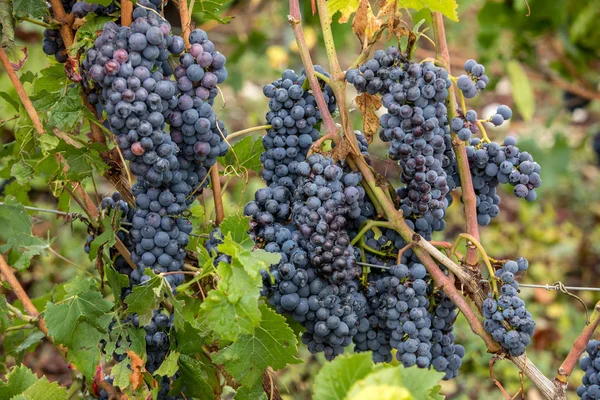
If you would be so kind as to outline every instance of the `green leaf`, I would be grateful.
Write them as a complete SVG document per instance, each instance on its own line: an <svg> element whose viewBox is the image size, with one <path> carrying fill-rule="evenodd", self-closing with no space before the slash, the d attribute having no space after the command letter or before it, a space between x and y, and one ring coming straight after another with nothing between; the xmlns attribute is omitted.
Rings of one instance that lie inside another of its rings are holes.
<svg viewBox="0 0 600 400"><path fill-rule="evenodd" d="M200 18L206 20L214 20L222 24L229 23L233 17L220 17L221 10L232 0L197 0L194 5L192 12L192 17Z"/></svg>
<svg viewBox="0 0 600 400"><path fill-rule="evenodd" d="M9 399L19 394L23 393L26 389L30 387L38 380L37 375L23 365L15 367L10 371L6 377L6 381L0 381L0 399Z"/></svg>
<svg viewBox="0 0 600 400"><path fill-rule="evenodd" d="M2 333L9 327L13 325L13 321L11 317L9 320L8 314L9 316L9 312L5 295L4 294L0 294L0 333Z"/></svg>
<svg viewBox="0 0 600 400"><path fill-rule="evenodd" d="M106 327L100 317L106 316L104 315L113 308L113 303L103 298L101 293L97 291L91 291L77 294L66 299L60 304L49 302L44 313L49 333L56 341L69 346L73 338L73 333L81 327L78 326L80 321L87 321L93 326L98 329L105 330Z"/></svg>
<svg viewBox="0 0 600 400"><path fill-rule="evenodd" d="M247 249L251 249L254 247L254 243L248 233L250 230L250 221L249 217L238 215L231 215L223 220L220 226L221 231L224 236L230 235L232 240Z"/></svg>
<svg viewBox="0 0 600 400"><path fill-rule="evenodd" d="M166 376L170 377L174 375L178 370L178 364L180 353L175 351L171 351L165 359L160 366L152 375L159 376Z"/></svg>
<svg viewBox="0 0 600 400"><path fill-rule="evenodd" d="M139 323L141 326L150 323L153 314L153 310L157 309L159 304L164 299L163 295L169 286L162 277L154 274L150 269L146 269L144 274L151 277L148 281L141 285L134 286L132 293L125 298L125 302L128 304L127 313L130 314L137 313L139 318ZM168 290L170 293L170 288Z"/></svg>
<svg viewBox="0 0 600 400"><path fill-rule="evenodd" d="M276 371L283 368L288 364L295 364L303 362L295 357L298 345L296 336L291 328L287 324L284 318L268 307L263 304L260 308L262 319L260 325L254 329L254 334L242 336L234 343L213 356L212 360L219 364L224 364L226 369L243 385L252 386L260 379L264 370L269 367Z"/></svg>
<svg viewBox="0 0 600 400"><path fill-rule="evenodd" d="M29 335L17 346L13 348L8 352L11 354L17 354L27 350L33 345L37 345L46 336L42 331L36 330Z"/></svg>
<svg viewBox="0 0 600 400"><path fill-rule="evenodd" d="M432 11L439 12L450 19L454 21L458 22L458 16L457 11L458 5L456 0L398 0L398 6L401 8L411 8L416 10L420 10L426 8Z"/></svg>
<svg viewBox="0 0 600 400"><path fill-rule="evenodd" d="M438 394L441 387L439 384L445 374L443 373L432 370L428 370L417 368L405 368L400 366L396 367L399 371L400 379L397 383L408 389L414 399L420 398L430 400L442 399L445 397Z"/></svg>
<svg viewBox="0 0 600 400"><path fill-rule="evenodd" d="M106 341L106 346L103 352L111 358L113 353L121 354L125 354L129 351L132 351L143 359L146 357L146 353L145 330L142 328L135 328L132 323L124 323L120 321L114 321L116 322L108 334L104 338Z"/></svg>
<svg viewBox="0 0 600 400"><path fill-rule="evenodd" d="M268 270L270 266L278 263L281 258L280 254L272 253L267 252L261 249L257 249L253 251L247 248L241 247L243 246L233 240L230 234L224 237L223 243L218 246L219 251L232 257L232 264L241 266L253 278L260 277L260 270Z"/></svg>
<svg viewBox="0 0 600 400"><path fill-rule="evenodd" d="M24 185L28 183L33 177L34 173L34 168L29 165L28 163L21 159L11 167L11 174L17 181L20 185Z"/></svg>
<svg viewBox="0 0 600 400"><path fill-rule="evenodd" d="M83 104L81 96L80 97L78 86L69 87L65 96L61 96L54 106L49 110L48 117L48 123L51 127L55 127L62 131L69 132L74 130L81 122L84 115L87 110Z"/></svg>
<svg viewBox="0 0 600 400"><path fill-rule="evenodd" d="M0 231L0 241L5 241L4 245L0 246L0 252L4 253L10 250L11 252L9 259L12 266L19 270L24 270L29 266L31 258L37 255L45 254L51 244L31 234L32 222L30 218L21 204L17 202L14 198L9 196L5 200L4 204L0 204L0 225L2 228Z"/></svg>
<svg viewBox="0 0 600 400"><path fill-rule="evenodd" d="M329 18L332 19L337 12L342 13L338 21L340 23L347 23L352 15L356 12L360 4L360 0L328 0L327 3L327 9Z"/></svg>
<svg viewBox="0 0 600 400"><path fill-rule="evenodd" d="M0 92L0 97L1 97L5 100L13 107L15 111L19 111L20 107L19 103L15 100L16 99L8 94L9 93L4 92Z"/></svg>
<svg viewBox="0 0 600 400"><path fill-rule="evenodd" d="M220 384L214 367L210 361L204 356L199 359L184 355L180 355L179 360L179 366L181 374L181 380L186 387L186 396L194 398L205 399L220 398L215 395L220 393Z"/></svg>
<svg viewBox="0 0 600 400"><path fill-rule="evenodd" d="M34 400L67 400L67 395L66 388L62 387L56 382L49 382L46 377L42 377L42 378L36 381L33 385L29 387L23 392L23 396L27 399Z"/></svg>
<svg viewBox="0 0 600 400"><path fill-rule="evenodd" d="M62 141L56 150L63 152L69 168L67 172L67 177L72 180L78 180L78 181L91 176L93 172L97 172L98 174L102 175L107 168L106 164L102 159L98 151L91 146L83 147L78 149L63 142Z"/></svg>
<svg viewBox="0 0 600 400"><path fill-rule="evenodd" d="M176 336L177 350L181 355L188 355L194 357L195 355L203 353L203 347L204 338L202 332L191 324L190 322L186 321L185 322L184 330L174 332Z"/></svg>
<svg viewBox="0 0 600 400"><path fill-rule="evenodd" d="M525 121L528 121L532 119L535 109L535 99L534 92L526 73L521 64L515 60L510 60L507 65L507 71L511 84L513 98L518 110Z"/></svg>
<svg viewBox="0 0 600 400"><path fill-rule="evenodd" d="M393 367L378 367L374 369L372 373L354 383L345 398L349 400L374 400L383 399L406 400L420 399L425 400L441 400L445 397L439 395L439 381L443 378L444 374L431 370L426 370L415 368L405 368L401 366Z"/></svg>
<svg viewBox="0 0 600 400"><path fill-rule="evenodd" d="M315 378L314 387L314 399L335 400L344 399L354 383L366 377L374 368L370 353L358 353L355 354L339 356L331 362L324 364Z"/></svg>
<svg viewBox="0 0 600 400"><path fill-rule="evenodd" d="M262 140L251 136L248 136L236 143L232 147L225 156L219 158L219 162L223 165L234 167L242 172L249 170L259 173L262 166L260 159L260 154L264 152Z"/></svg>
<svg viewBox="0 0 600 400"><path fill-rule="evenodd" d="M234 395L234 400L268 400L268 398L262 387L262 382L261 382L251 387L245 386L240 387L236 392L235 397Z"/></svg>
<svg viewBox="0 0 600 400"><path fill-rule="evenodd" d="M17 17L30 17L36 19L42 19L48 15L48 6L44 0L13 0L13 14Z"/></svg>
<svg viewBox="0 0 600 400"><path fill-rule="evenodd" d="M114 366L111 371L111 376L114 380L113 385L123 390L130 386L130 376L132 372L131 368L131 362L128 357Z"/></svg>
<svg viewBox="0 0 600 400"><path fill-rule="evenodd" d="M210 291L206 300L202 303L201 310L201 317L205 318L207 328L211 329L221 337L226 340L235 340L241 335L253 332L254 328L260 321L260 312L257 306L259 295L257 291L259 285L253 285L253 281L246 274L242 272L247 277L242 277L245 281L237 281L241 284L240 289L236 290L237 298L233 299L228 296L222 286L221 282L219 282L219 287ZM248 288L252 293L243 293L242 288Z"/></svg>
<svg viewBox="0 0 600 400"><path fill-rule="evenodd" d="M129 279L126 274L122 274L116 271L112 263L104 263L104 274L114 294L115 298L118 298L121 294L123 288L129 287Z"/></svg>
<svg viewBox="0 0 600 400"><path fill-rule="evenodd" d="M47 135L42 135L38 137L38 140L40 144L42 151L45 155L47 155L55 149L56 149L60 142L60 140L56 137L46 134Z"/></svg>

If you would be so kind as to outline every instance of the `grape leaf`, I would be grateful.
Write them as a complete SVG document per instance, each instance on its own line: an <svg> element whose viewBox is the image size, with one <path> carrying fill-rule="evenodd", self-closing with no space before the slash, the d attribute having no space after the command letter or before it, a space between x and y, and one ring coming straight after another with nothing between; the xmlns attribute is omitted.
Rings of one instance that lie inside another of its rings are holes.
<svg viewBox="0 0 600 400"><path fill-rule="evenodd" d="M89 177L94 171L101 175L108 167L101 157L96 146L92 145L80 148L77 148L69 145L63 142L57 147L57 151L63 152L69 168L67 172L67 178L79 181Z"/></svg>
<svg viewBox="0 0 600 400"><path fill-rule="evenodd" d="M180 354L184 355L188 355L194 357L195 355L203 353L203 336L201 331L193 326L189 321L185 321L184 330L176 331L175 335L176 335L177 350Z"/></svg>
<svg viewBox="0 0 600 400"><path fill-rule="evenodd" d="M338 21L340 23L347 23L349 20L352 14L356 12L360 4L360 0L329 0L327 3L327 7L328 15L330 19L339 11L341 15Z"/></svg>
<svg viewBox="0 0 600 400"><path fill-rule="evenodd" d="M524 120L529 121L533 116L535 109L535 96L527 74L520 63L515 60L510 60L507 65L507 71L511 84L513 98L520 113Z"/></svg>
<svg viewBox="0 0 600 400"><path fill-rule="evenodd" d="M108 323L105 319L106 313L112 309L113 303L103 298L99 291L88 291L90 292L79 293L68 297L59 304L49 302L44 313L49 333L57 342L64 344L68 347L73 339L73 334L78 329L79 321L85 321L94 327L99 330L105 331Z"/></svg>
<svg viewBox="0 0 600 400"><path fill-rule="evenodd" d="M283 369L287 364L295 364L303 362L295 357L297 350L297 339L292 329L286 324L285 319L263 303L260 307L261 315L261 324L254 329L253 335L244 335L231 345L220 351L211 359L219 364L224 364L226 369L241 383L246 386L252 386L260 379L264 370L269 366L275 370Z"/></svg>
<svg viewBox="0 0 600 400"><path fill-rule="evenodd" d="M78 87L76 85L67 89L66 95L60 97L58 101L49 111L48 116L48 122L49 126L54 127L66 132L73 131L81 122L84 115L87 110L83 104L81 96L80 96Z"/></svg>
<svg viewBox="0 0 600 400"><path fill-rule="evenodd" d="M250 230L250 219L247 217L239 215L231 215L223 220L220 226L221 231L224 236L230 235L231 239L245 248L250 249L254 248L254 243L248 233Z"/></svg>
<svg viewBox="0 0 600 400"><path fill-rule="evenodd" d="M230 278L226 280L220 280L217 288L209 291L207 298L202 304L200 318L204 318L207 328L212 330L225 340L236 340L240 335L252 333L260 321L261 315L257 305L260 293L261 283L252 278L240 268L236 268L229 274ZM222 263L223 268L231 268L231 266Z"/></svg>
<svg viewBox="0 0 600 400"><path fill-rule="evenodd" d="M240 387L236 392L235 397L234 395L234 400L268 400L268 398L262 387L262 382L261 382L251 387L245 386Z"/></svg>
<svg viewBox="0 0 600 400"><path fill-rule="evenodd" d="M44 0L13 0L13 14L17 17L30 17L36 19L42 19L47 16L49 12L47 4Z"/></svg>
<svg viewBox="0 0 600 400"><path fill-rule="evenodd" d="M432 11L439 12L450 19L454 21L458 22L458 16L457 11L458 5L455 0L398 0L398 7L403 8L411 8L416 10L420 10L426 8Z"/></svg>
<svg viewBox="0 0 600 400"><path fill-rule="evenodd" d="M166 376L171 377L177 372L178 368L178 364L180 353L175 351L171 351L161 364L159 368L152 374L155 376Z"/></svg>
<svg viewBox="0 0 600 400"><path fill-rule="evenodd" d="M126 389L130 386L130 382L129 378L131 374L131 362L128 357L112 367L111 374L110 374L113 379L113 385L118 388L122 390Z"/></svg>
<svg viewBox="0 0 600 400"><path fill-rule="evenodd" d="M50 383L45 376L38 380L38 376L26 367L22 365L12 369L6 377L6 382L0 380L0 399L7 399L44 400L67 400L66 388L60 387L57 382Z"/></svg>
<svg viewBox="0 0 600 400"><path fill-rule="evenodd" d="M250 136L248 136L234 144L225 156L219 158L219 161L222 165L235 167L236 171L238 168L242 174L246 170L251 170L257 173L260 172L262 165L260 159L260 155L264 150L261 139L254 138Z"/></svg>
<svg viewBox="0 0 600 400"><path fill-rule="evenodd" d="M19 366L15 367L10 371L6 377L6 381L0 381L0 399L8 399L21 393L34 384L38 380L37 375L23 365Z"/></svg>
<svg viewBox="0 0 600 400"><path fill-rule="evenodd" d="M124 274L117 272L112 264L113 263L104 263L104 275L110 286L116 299L120 296L123 288L129 288L129 278Z"/></svg>
<svg viewBox="0 0 600 400"><path fill-rule="evenodd" d="M235 242L232 238L230 234L224 237L223 243L218 246L219 251L232 257L232 265L235 267L241 267L253 278L260 277L260 270L268 270L269 266L278 263L281 258L280 254L270 253L261 249L257 249L252 251Z"/></svg>
<svg viewBox="0 0 600 400"><path fill-rule="evenodd" d="M197 0L194 5L192 12L192 16L196 18L200 18L206 20L214 20L222 24L229 23L233 17L229 16L225 17L220 17L219 14L226 5L232 1L230 0Z"/></svg>
<svg viewBox="0 0 600 400"><path fill-rule="evenodd" d="M21 158L17 163L13 164L11 168L11 174L17 181L20 185L24 185L28 183L33 177L34 173L34 169L26 162Z"/></svg>
<svg viewBox="0 0 600 400"><path fill-rule="evenodd" d="M367 400L386 399L409 400L415 399L432 400L443 400L443 396L439 395L439 391L440 387L439 382L444 374L431 370L427 370L415 368L405 368L401 366L393 367L378 367L362 379L356 381L345 397L351 400ZM375 393L383 397L365 397L366 394L372 394Z"/></svg>
<svg viewBox="0 0 600 400"><path fill-rule="evenodd" d="M139 321L140 326L149 324L153 314L153 310L157 309L159 304L164 299L163 294L167 289L170 293L170 287L162 277L154 274L150 269L146 269L144 273L150 277L148 281L140 285L134 286L132 293L125 298L125 302L128 304L127 313L129 314L138 313Z"/></svg>
<svg viewBox="0 0 600 400"><path fill-rule="evenodd" d="M132 351L141 357L145 357L146 351L145 330L142 328L136 328L130 323L124 323L121 321L116 321L116 322L108 334L103 337L106 342L104 352L111 358L113 353L121 354L125 354L129 351Z"/></svg>
<svg viewBox="0 0 600 400"><path fill-rule="evenodd" d="M10 250L9 261L12 266L18 270L24 270L29 266L31 258L37 255L44 255L50 244L50 243L31 234L32 223L31 219L21 204L17 202L15 198L8 196L3 204L0 204L0 225L2 228L0 231L0 241L5 241L4 245L0 246L0 252L4 253Z"/></svg>
<svg viewBox="0 0 600 400"><path fill-rule="evenodd" d="M6 329L7 328L13 325L13 321L11 317L9 320L8 314L9 316L9 312L5 295L4 294L0 294L0 333L3 333Z"/></svg>
<svg viewBox="0 0 600 400"><path fill-rule="evenodd" d="M205 399L219 398L220 390L220 383L214 365L204 356L196 358L181 354L179 358L179 366L181 374L180 385L182 382L186 389L186 397Z"/></svg>
<svg viewBox="0 0 600 400"><path fill-rule="evenodd" d="M30 348L31 346L39 344L45 336L43 332L35 330L29 335L17 346L8 346L6 342L4 343L6 347L10 349L9 354L17 354L22 352Z"/></svg>
<svg viewBox="0 0 600 400"><path fill-rule="evenodd" d="M335 400L344 399L354 383L364 378L372 371L374 367L369 353L359 353L355 354L339 356L331 362L324 365L315 378L314 387L314 398L325 400Z"/></svg>

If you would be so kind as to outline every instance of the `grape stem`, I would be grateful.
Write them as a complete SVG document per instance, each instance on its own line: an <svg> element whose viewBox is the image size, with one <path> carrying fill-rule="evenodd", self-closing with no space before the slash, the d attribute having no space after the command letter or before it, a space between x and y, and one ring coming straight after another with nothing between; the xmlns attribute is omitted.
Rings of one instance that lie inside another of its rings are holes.
<svg viewBox="0 0 600 400"><path fill-rule="evenodd" d="M121 0L121 25L124 26L129 26L132 22L133 4L131 0Z"/></svg>
<svg viewBox="0 0 600 400"><path fill-rule="evenodd" d="M329 77L317 71L314 71L315 76L326 83L326 84L331 85L331 81Z"/></svg>
<svg viewBox="0 0 600 400"><path fill-rule="evenodd" d="M19 18L20 20L28 22L45 28L46 29L51 29L55 28L55 26L39 20L33 18L27 17L26 16L24 17Z"/></svg>
<svg viewBox="0 0 600 400"><path fill-rule="evenodd" d="M259 131L265 131L272 128L272 125L268 124L269 125L262 125L249 128L234 132L228 135L227 136L226 138L228 141L235 138L251 133Z"/></svg>
<svg viewBox="0 0 600 400"><path fill-rule="evenodd" d="M483 259L488 271L492 287L493 293L497 299L498 294L497 281L494 271L487 253L482 245L474 237L470 235L465 233L461 233L456 240L451 250L451 254L455 254L458 246L463 239L469 242L476 247ZM467 248L469 245L467 242Z"/></svg>
<svg viewBox="0 0 600 400"><path fill-rule="evenodd" d="M390 222L386 221L385 221L366 220L368 221L363 222L361 230L358 233L355 238L351 241L350 245L354 245L355 244L362 238L363 238L366 233L374 227L378 227L393 228L393 226Z"/></svg>
<svg viewBox="0 0 600 400"><path fill-rule="evenodd" d="M467 110L465 99L465 98L462 92L458 87L457 82L457 78L453 76L449 76L452 82L454 87L455 87L458 94L461 106L461 108L463 115L466 114Z"/></svg>
<svg viewBox="0 0 600 400"><path fill-rule="evenodd" d="M482 123L482 120L477 120L476 124L481 133L483 142L489 143L491 142L487 134L487 132L485 128Z"/></svg>

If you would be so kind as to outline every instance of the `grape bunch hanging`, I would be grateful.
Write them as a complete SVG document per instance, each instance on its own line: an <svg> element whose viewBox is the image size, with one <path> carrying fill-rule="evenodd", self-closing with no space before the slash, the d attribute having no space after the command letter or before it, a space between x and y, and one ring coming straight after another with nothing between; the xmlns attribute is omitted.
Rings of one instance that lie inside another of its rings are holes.
<svg viewBox="0 0 600 400"><path fill-rule="evenodd" d="M445 373L445 379L456 377L465 349L455 342L453 327L457 314L452 300L436 288L432 278L402 237L392 228L359 230L367 220L376 219L374 208L361 183L361 175L343 161L312 148L319 136L320 113L310 90L304 89L305 75L288 70L276 81L265 86L264 93L270 102L266 118L271 127L263 139L263 178L269 186L258 190L243 212L251 218L252 235L260 247L283 256L280 263L263 272L263 293L278 312L290 315L305 328L302 340L313 353L322 353L331 360L353 344L355 351L371 351L374 362L391 362L393 355L406 367L431 368ZM511 184L517 197L532 201L540 184L540 168L528 153L519 151L513 138L508 137L502 145L471 136L479 132L481 121L500 125L513 114L507 106L501 106L489 121L478 120L475 111L469 109L450 122L446 103L449 88L455 80L467 99L474 96L489 83L483 67L470 59L465 66L466 73L455 79L444 69L429 62L419 63L411 60L395 46L384 51L380 50L359 68L347 71L346 78L359 92L381 96L386 112L380 118L380 139L390 143L389 157L400 163L402 187L397 190L398 204L411 228L429 240L434 231L444 230L446 210L452 202L452 191L460 187L456 158L451 143L453 133L467 142L467 154L478 201L478 223L486 226L499 212L499 198L495 188L501 183ZM504 261L490 278L498 282L500 290L492 290L484 305L485 327L511 355L522 355L536 326L518 295L517 276L527 269L527 261L521 257L518 261ZM328 85L320 81L330 112L335 111L335 99ZM369 160L368 144L362 135L357 135L361 152ZM220 239L216 230L211 237L213 250Z"/></svg>

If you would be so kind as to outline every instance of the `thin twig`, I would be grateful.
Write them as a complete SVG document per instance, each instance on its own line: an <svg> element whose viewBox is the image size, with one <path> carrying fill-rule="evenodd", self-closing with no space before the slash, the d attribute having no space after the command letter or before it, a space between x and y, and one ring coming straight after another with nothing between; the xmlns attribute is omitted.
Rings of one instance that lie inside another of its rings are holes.
<svg viewBox="0 0 600 400"><path fill-rule="evenodd" d="M261 126L257 126L237 131L227 135L227 139L228 141L235 138L251 133L259 131L265 131L272 128L272 125L259 125Z"/></svg>

